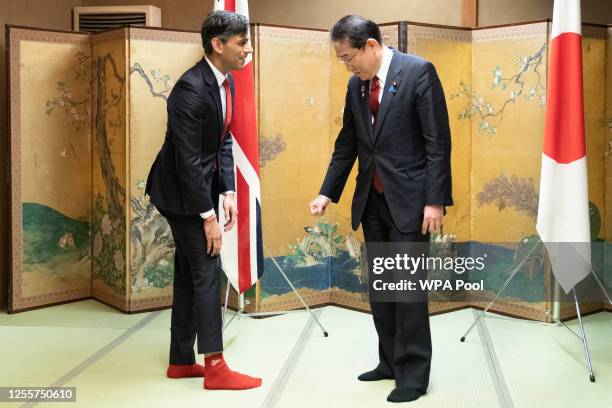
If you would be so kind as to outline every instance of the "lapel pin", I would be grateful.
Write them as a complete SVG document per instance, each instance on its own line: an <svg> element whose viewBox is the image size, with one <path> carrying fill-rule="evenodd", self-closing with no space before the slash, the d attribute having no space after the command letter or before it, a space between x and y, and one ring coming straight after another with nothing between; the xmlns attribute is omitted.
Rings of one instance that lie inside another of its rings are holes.
<svg viewBox="0 0 612 408"><path fill-rule="evenodd" d="M399 82L395 81L393 81L391 86L389 87L388 92L391 93L396 94L398 90L399 84Z"/></svg>
<svg viewBox="0 0 612 408"><path fill-rule="evenodd" d="M365 85L362 85L361 88L361 97L363 98L365 95Z"/></svg>

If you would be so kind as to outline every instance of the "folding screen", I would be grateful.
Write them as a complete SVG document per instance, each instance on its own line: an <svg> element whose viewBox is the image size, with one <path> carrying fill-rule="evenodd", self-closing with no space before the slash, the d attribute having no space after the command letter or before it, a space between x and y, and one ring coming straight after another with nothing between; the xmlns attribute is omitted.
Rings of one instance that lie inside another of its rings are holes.
<svg viewBox="0 0 612 408"><path fill-rule="evenodd" d="M91 208L90 105L90 40L88 35L82 34L13 27L7 33L9 89L11 206L11 267L9 289L9 309L13 311L89 297L91 292L90 269L90 239L89 235Z"/></svg>
<svg viewBox="0 0 612 408"><path fill-rule="evenodd" d="M492 250L503 251L511 257L514 243L538 240L535 230L538 200L538 184L545 116L548 22L534 23L472 31L472 79L456 86L456 97L464 103L464 109L458 118L472 123L471 198L470 212L471 238L475 245L491 245ZM544 250L533 255L533 262L526 263L507 288L501 301L494 304L495 310L540 320L546 320L547 308L546 296L547 286L544 270ZM501 264L492 268L487 274L485 284L490 290L483 294L481 308L501 288L513 264ZM505 302L509 298L513 298L511 303Z"/></svg>
<svg viewBox="0 0 612 408"><path fill-rule="evenodd" d="M202 57L199 33L142 28L119 29L90 36L12 27L9 32L12 203L12 235L11 312L91 296L124 311L138 311L169 306L172 297L173 245L168 225L144 196L145 178L165 135L167 96L178 77ZM488 291L481 298L460 302L431 302L432 313L470 305L481 306L501 287L514 255L521 255L521 247L537 241L535 225L545 104L549 23L543 22L474 30L400 22L381 25L384 43L432 61L437 68L447 99L453 143L452 161L454 206L448 209L444 231L434 240L465 242L497 252L504 259L487 278ZM369 307L361 254L362 232L350 230L350 204L355 182L352 172L341 200L322 218L310 218L306 205L318 193L342 120L348 72L336 60L327 31L257 25L253 28L259 131L265 267L263 279L247 295L246 311L280 311L302 306L272 262L273 256L310 305L331 303L368 311ZM585 71L585 105L593 240L602 240L610 236L605 190L612 122L610 69L610 44L606 28L586 25L582 33ZM536 253L507 289L504 300L494 307L501 312L539 320L551 318L552 281L543 253ZM571 317L573 304L562 306L562 317ZM585 306L585 311L602 308L601 301ZM229 304L237 305L234 293Z"/></svg>
<svg viewBox="0 0 612 408"><path fill-rule="evenodd" d="M255 308L260 311L285 310L303 307L269 257L274 257L305 300L312 305L332 303L369 310L359 262L361 234L353 232L350 227L350 202L355 179L351 176L339 205L330 210L326 217L315 219L309 215L307 205L318 192L329 162L335 139L341 126L343 108L349 74L336 60L327 31L271 26L257 25L255 38L257 57L256 67L260 138L263 223L265 272L259 284ZM381 26L384 41L395 48L399 45L399 22Z"/></svg>
<svg viewBox="0 0 612 408"><path fill-rule="evenodd" d="M136 311L169 306L172 302L172 290L174 246L169 226L143 193L149 169L164 141L166 125L166 102L173 85L185 71L199 61L203 55L200 33L134 28L129 28L128 72L129 108L127 158L128 166L127 183L129 231L127 243L129 258L129 311Z"/></svg>
<svg viewBox="0 0 612 408"><path fill-rule="evenodd" d="M92 117L92 221L91 225L92 247L92 296L123 311L128 311L128 289L126 283L126 232L126 175L127 171L126 152L128 140L127 129L127 101L129 89L127 84L126 55L128 40L127 29L118 29L92 36L92 49L93 86L92 95L93 102Z"/></svg>
<svg viewBox="0 0 612 408"><path fill-rule="evenodd" d="M341 200L337 205L331 207L325 218L333 232L334 225L338 225L338 229L334 233L330 233L329 239L338 249L335 256L329 258L330 276L330 303L366 311L370 310L366 284L367 272L360 261L363 238L363 234L360 227L357 231L352 231L350 215L352 198L356 183L357 165L355 164L344 190ZM341 128L347 85L351 75L345 68L343 64L338 63L332 46L330 47L331 57L330 101L331 105L330 118L329 155L321 166L326 171L336 138ZM383 43L405 53L405 23L380 24ZM321 183L322 178L316 182Z"/></svg>
<svg viewBox="0 0 612 408"><path fill-rule="evenodd" d="M149 168L164 139L166 116L166 98L179 76L202 57L201 41L198 33L129 28L89 35L10 27L8 32L11 78L12 226L11 312L91 296L123 311L138 311L171 305L173 262L173 245L168 225L144 196L144 184ZM171 60L164 57L170 54L176 57Z"/></svg>
<svg viewBox="0 0 612 408"><path fill-rule="evenodd" d="M465 109L465 101L455 95L458 91L458 87L471 82L472 57L471 30L451 27L440 27L408 23L406 32L407 46L407 52L424 58L432 62L436 68L445 93L448 111L452 142L451 168L453 180L453 193L454 205L448 208L444 226L441 234L434 234L433 240L451 243L455 241L466 242L471 239L469 217L470 209L471 133L471 120L462 120L460 114ZM430 304L430 312L434 313L466 306L464 301L449 302L444 299L438 299L432 298Z"/></svg>
<svg viewBox="0 0 612 408"><path fill-rule="evenodd" d="M605 83L606 91L605 102L605 118L604 125L606 128L604 141L605 140L604 158L606 166L605 171L606 180L605 184L606 198L606 208L612 209L612 180L612 159L610 156L612 153L612 39L612 25L607 27L607 37L606 60L605 64L606 68ZM605 241L612 240L612 211L605 211Z"/></svg>
<svg viewBox="0 0 612 408"><path fill-rule="evenodd" d="M612 209L612 171L610 154L612 153L612 40L612 26L608 26L607 31L606 68L606 115L604 124L607 128L605 139L605 155L604 153L606 182L605 186L606 196L606 209ZM608 292L612 292L612 248L606 244L604 278ZM612 211L605 211L605 220L606 231L605 238L606 242L612 239ZM607 310L612 310L612 305L606 303Z"/></svg>
<svg viewBox="0 0 612 408"><path fill-rule="evenodd" d="M330 65L329 32L323 31L258 25L256 30L257 62L255 69L257 77L258 112L261 156L260 165L265 271L260 283L259 310L263 311L293 309L302 305L271 261L273 255L307 302L311 304L329 303L329 268L323 253L311 254L311 248L327 246L327 236L321 235L311 243L302 243L313 226L312 219L307 210L307 203L316 195L325 170L325 161L329 159Z"/></svg>

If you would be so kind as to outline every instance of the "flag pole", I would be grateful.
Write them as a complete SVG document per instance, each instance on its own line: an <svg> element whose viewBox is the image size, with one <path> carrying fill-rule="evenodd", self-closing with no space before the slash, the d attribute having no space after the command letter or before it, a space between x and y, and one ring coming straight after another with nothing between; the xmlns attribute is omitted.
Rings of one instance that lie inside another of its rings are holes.
<svg viewBox="0 0 612 408"><path fill-rule="evenodd" d="M572 291L580 330L580 334L577 333L560 320L560 286L558 281L554 278L553 305L553 314L552 318L553 322L556 326L563 326L578 338L583 344L589 377L590 382L596 382L593 370L589 347L579 302L574 287ZM478 316L468 329L466 333L460 338L460 342L465 342L468 335L481 319L487 317L486 314L493 304L494 304L510 282L516 275L518 271L523 264L535 251L539 247L545 245L541 240L519 263L512 271L510 275L495 296ZM605 287L593 269L591 267L590 272L598 283L609 303L612 305L612 301Z"/></svg>
<svg viewBox="0 0 612 408"><path fill-rule="evenodd" d="M486 314L491 307L501 295L504 290L515 276L527 259L534 253L536 249L540 247L543 243L541 241L536 244L514 268L505 282L497 293L494 297L488 304L484 310L480 313L476 319L471 325L466 332L460 339L460 342L465 342L468 335L471 331L477 324L481 318L486 317Z"/></svg>
<svg viewBox="0 0 612 408"><path fill-rule="evenodd" d="M304 309L285 311L261 312L256 312L244 313L244 294L239 294L239 303L237 312L222 329L225 330L236 316L240 317L255 317L272 316L290 313L300 313L305 311L309 312L312 317L321 330L324 337L328 337L328 333L323 326L316 315L304 300L274 257L272 256L264 245L263 248L265 252L269 255L273 263L289 285L304 307ZM228 297L226 293L226 302L224 308L224 315L223 322L225 319L225 313L227 310L227 305ZM229 287L228 285L227 294L229 291Z"/></svg>
<svg viewBox="0 0 612 408"><path fill-rule="evenodd" d="M583 345L587 361L588 368L590 376L589 375L590 382L595 382L595 377L593 371L588 344L584 327L581 314L580 307L576 293L574 288L572 289L573 295L575 302L576 310L578 318L581 334L580 338L581 338Z"/></svg>

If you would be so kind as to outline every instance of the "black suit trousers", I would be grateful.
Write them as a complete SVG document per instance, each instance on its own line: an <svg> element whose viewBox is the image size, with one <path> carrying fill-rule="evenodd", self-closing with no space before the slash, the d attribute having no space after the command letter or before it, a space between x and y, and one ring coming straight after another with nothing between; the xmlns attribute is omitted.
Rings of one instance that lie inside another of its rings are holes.
<svg viewBox="0 0 612 408"><path fill-rule="evenodd" d="M195 363L194 345L197 335L197 346L199 354L223 351L220 283L220 277L221 269L219 256L211 257L206 252L206 239L203 227L203 221L199 215L188 216L173 214L159 210L169 223L175 243L175 250L172 311L171 322L170 364L191 364Z"/></svg>
<svg viewBox="0 0 612 408"><path fill-rule="evenodd" d="M379 345L379 364L377 368L385 374L394 376L397 386L406 386L425 393L428 387L431 363L432 349L429 319L428 302L370 302L375 327L378 335ZM420 230L408 233L401 233L395 226L383 194L382 195L371 188L362 220L365 242L429 242L429 234L423 235Z"/></svg>

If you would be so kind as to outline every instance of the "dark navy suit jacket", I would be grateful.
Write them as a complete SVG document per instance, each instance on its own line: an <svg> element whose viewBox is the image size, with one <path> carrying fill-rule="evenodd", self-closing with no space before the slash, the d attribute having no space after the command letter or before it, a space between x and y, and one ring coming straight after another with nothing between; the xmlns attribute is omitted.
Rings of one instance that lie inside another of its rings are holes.
<svg viewBox="0 0 612 408"><path fill-rule="evenodd" d="M384 195L394 222L399 231L406 233L421 229L424 205L453 205L450 159L451 153L451 140L447 109L441 84L433 64L421 58L393 50L393 55L385 83L376 122L373 129L369 104L369 81L363 81L354 76L349 80L343 117L343 125L335 143L334 151L320 193L338 203L355 159L358 159L358 171L356 187L352 203L352 228L357 229L363 216L375 168L377 169L384 188Z"/></svg>
<svg viewBox="0 0 612 408"><path fill-rule="evenodd" d="M182 215L195 215L216 208L220 192L235 191L234 165L232 154L232 138L229 133L222 136L224 121L218 83L212 70L204 58L183 74L172 90L167 102L168 119L166 136L163 145L152 166L147 181L146 191L155 207L170 213ZM234 82L229 74L230 90L234 96Z"/></svg>

